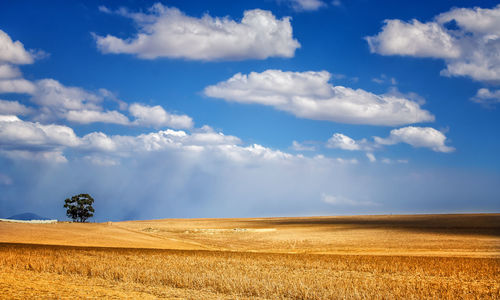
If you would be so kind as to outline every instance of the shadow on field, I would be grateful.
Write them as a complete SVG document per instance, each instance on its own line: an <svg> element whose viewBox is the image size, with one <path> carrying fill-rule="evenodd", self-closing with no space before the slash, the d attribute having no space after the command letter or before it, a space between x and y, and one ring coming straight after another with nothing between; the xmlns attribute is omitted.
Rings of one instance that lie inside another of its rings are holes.
<svg viewBox="0 0 500 300"><path fill-rule="evenodd" d="M385 229L444 234L476 235L493 236L497 237L500 236L500 214L452 214L448 215L406 215L364 216L329 217L307 218L290 218L260 219L257 221L259 225L264 224L267 226L282 226L321 227L325 230L366 229Z"/></svg>

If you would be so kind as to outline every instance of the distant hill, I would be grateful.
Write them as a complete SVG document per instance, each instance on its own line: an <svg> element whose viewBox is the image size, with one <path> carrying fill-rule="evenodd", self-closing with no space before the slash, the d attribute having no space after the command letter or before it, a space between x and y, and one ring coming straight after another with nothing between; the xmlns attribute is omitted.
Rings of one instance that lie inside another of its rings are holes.
<svg viewBox="0 0 500 300"><path fill-rule="evenodd" d="M24 213L15 215L8 218L6 219L23 220L28 220L26 221L33 220L49 220L49 218L39 216L39 215L32 213L27 212L29 213Z"/></svg>

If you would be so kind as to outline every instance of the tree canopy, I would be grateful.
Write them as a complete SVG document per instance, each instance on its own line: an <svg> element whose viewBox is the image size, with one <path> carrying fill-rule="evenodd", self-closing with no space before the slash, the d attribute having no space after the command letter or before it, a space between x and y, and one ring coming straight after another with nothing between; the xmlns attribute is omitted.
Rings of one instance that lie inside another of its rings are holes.
<svg viewBox="0 0 500 300"><path fill-rule="evenodd" d="M87 222L85 221L93 216L95 211L92 205L94 203L94 199L88 194L80 194L74 196L70 198L65 199L65 203L64 207L68 209L66 213L69 218L70 218L75 222Z"/></svg>

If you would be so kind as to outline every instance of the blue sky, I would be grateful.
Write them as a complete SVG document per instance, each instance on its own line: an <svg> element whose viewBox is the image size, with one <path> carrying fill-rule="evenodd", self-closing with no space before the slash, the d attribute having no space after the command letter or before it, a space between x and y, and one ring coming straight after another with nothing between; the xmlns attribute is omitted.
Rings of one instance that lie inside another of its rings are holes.
<svg viewBox="0 0 500 300"><path fill-rule="evenodd" d="M498 212L500 206L499 113L500 89L500 6L494 1L423 1L414 4L398 1L341 1L304 0L222 1L51 1L17 1L0 3L0 210L0 218L27 211L64 220L63 200L75 194L90 193L96 200L96 221L177 217L228 217L411 213Z"/></svg>

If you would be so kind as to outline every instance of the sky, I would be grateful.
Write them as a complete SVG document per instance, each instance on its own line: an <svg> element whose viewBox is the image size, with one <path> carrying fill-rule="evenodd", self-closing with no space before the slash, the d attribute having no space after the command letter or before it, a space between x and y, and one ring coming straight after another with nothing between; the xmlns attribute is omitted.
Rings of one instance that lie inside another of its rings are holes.
<svg viewBox="0 0 500 300"><path fill-rule="evenodd" d="M500 3L493 1L434 1L296 0L228 1L20 1L1 1L0 7L0 218L24 212L65 220L64 199L85 192L94 197L95 221L170 218L237 217L489 212L500 212L500 113Z"/></svg>

